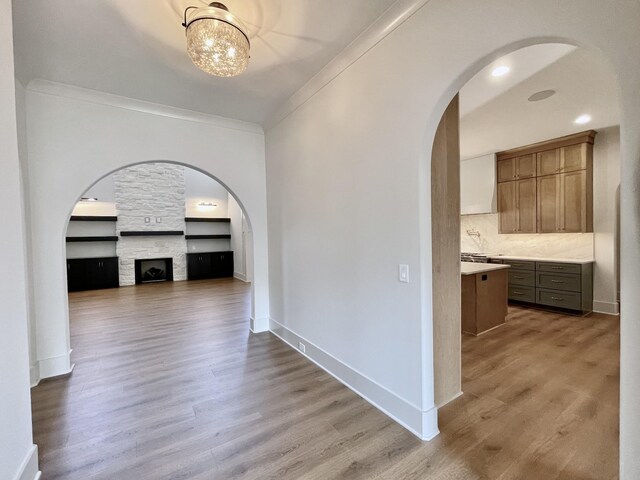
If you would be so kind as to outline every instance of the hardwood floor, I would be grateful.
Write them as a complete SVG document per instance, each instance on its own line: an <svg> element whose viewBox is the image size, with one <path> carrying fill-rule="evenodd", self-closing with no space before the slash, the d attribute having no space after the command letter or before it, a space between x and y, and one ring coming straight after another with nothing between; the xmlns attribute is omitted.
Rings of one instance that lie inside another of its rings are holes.
<svg viewBox="0 0 640 480"><path fill-rule="evenodd" d="M464 480L468 479L605 480L618 478L619 325L617 318L599 315L580 318L511 307L507 324L478 338L463 336L463 396L439 410L441 434L433 442L423 443L271 334L248 334L249 286L239 281L226 279L149 285L70 294L71 333L76 368L72 376L43 382L32 391L35 441L39 446L43 480L106 479L415 479Z"/></svg>

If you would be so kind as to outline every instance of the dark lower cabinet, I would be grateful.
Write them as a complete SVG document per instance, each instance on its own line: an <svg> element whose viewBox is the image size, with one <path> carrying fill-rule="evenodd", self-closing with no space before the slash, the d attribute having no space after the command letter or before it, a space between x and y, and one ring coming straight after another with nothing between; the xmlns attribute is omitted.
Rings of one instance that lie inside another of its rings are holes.
<svg viewBox="0 0 640 480"><path fill-rule="evenodd" d="M100 289L119 287L119 278L118 257L104 257L100 258L67 259L67 269L68 291L78 291Z"/></svg>
<svg viewBox="0 0 640 480"><path fill-rule="evenodd" d="M187 253L187 271L188 279L191 280L215 278L232 277L234 269L233 256L233 251L228 251L224 252Z"/></svg>

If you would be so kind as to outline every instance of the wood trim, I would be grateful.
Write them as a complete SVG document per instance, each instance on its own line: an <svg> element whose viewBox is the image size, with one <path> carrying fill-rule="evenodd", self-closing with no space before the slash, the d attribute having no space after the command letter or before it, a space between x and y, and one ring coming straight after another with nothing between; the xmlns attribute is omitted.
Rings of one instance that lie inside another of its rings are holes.
<svg viewBox="0 0 640 480"><path fill-rule="evenodd" d="M180 236L184 235L184 231L121 231L119 235L123 237L136 236Z"/></svg>
<svg viewBox="0 0 640 480"><path fill-rule="evenodd" d="M90 221L94 222L96 221L113 222L117 221L118 216L71 216L69 221Z"/></svg>
<svg viewBox="0 0 640 480"><path fill-rule="evenodd" d="M230 223L231 219L229 218L217 218L195 217L185 217L185 222L191 222L195 223L200 222L205 222L226 223Z"/></svg>
<svg viewBox="0 0 640 480"><path fill-rule="evenodd" d="M434 397L436 405L444 405L448 399L454 398L461 390L461 354L460 350L461 332L460 219L460 163L459 140L459 97L456 95L445 111L438 126L431 153L431 169L432 269L434 372Z"/></svg>
<svg viewBox="0 0 640 480"><path fill-rule="evenodd" d="M496 153L496 157L497 161L504 160L520 156L537 153L543 151L569 146L581 143L587 143L593 145L597 131L593 130L586 131L549 140Z"/></svg>
<svg viewBox="0 0 640 480"><path fill-rule="evenodd" d="M215 239L231 239L231 235L229 234L203 234L201 235L185 235L185 239L188 240L194 240Z"/></svg>
<svg viewBox="0 0 640 480"><path fill-rule="evenodd" d="M84 236L80 237L66 237L66 243L92 242L116 242L120 239L116 236Z"/></svg>

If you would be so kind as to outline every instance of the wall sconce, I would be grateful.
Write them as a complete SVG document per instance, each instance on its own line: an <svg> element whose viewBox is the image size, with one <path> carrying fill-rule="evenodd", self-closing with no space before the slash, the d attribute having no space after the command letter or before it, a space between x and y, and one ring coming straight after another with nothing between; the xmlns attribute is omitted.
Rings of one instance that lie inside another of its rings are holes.
<svg viewBox="0 0 640 480"><path fill-rule="evenodd" d="M98 200L98 198L94 197L83 197L79 200L85 202L97 202Z"/></svg>
<svg viewBox="0 0 640 480"><path fill-rule="evenodd" d="M198 207L205 208L214 208L218 206L217 204L210 202L200 202L199 204L198 202Z"/></svg>

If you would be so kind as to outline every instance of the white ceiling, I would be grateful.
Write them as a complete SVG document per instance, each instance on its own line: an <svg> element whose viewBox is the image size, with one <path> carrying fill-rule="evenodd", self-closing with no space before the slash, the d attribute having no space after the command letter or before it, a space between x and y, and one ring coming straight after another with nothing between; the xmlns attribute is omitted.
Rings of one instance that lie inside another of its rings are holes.
<svg viewBox="0 0 640 480"><path fill-rule="evenodd" d="M191 62L186 53L184 29L181 25L184 7L207 5L201 0L46 0L13 0L14 29L17 77L25 85L35 77L171 106L260 123L329 62L393 4L396 0L289 0L228 0L224 2L231 12L239 16L248 27L252 46L249 69L242 75L234 78L217 78L200 71Z"/></svg>
<svg viewBox="0 0 640 480"><path fill-rule="evenodd" d="M517 51L494 62L471 79L460 92L461 123L460 128L461 158L465 159L521 146L590 129L597 129L619 124L620 116L615 77L606 64L592 53L583 49L554 44L532 46ZM557 90L555 95L543 101L529 103L528 99L533 93L548 89ZM490 76L494 67L503 64L509 65L511 70L507 75L497 78ZM585 125L576 125L573 121L581 114L591 114L592 122Z"/></svg>

